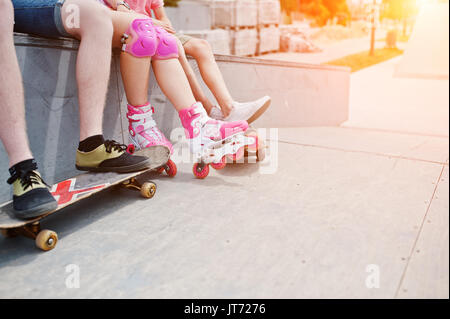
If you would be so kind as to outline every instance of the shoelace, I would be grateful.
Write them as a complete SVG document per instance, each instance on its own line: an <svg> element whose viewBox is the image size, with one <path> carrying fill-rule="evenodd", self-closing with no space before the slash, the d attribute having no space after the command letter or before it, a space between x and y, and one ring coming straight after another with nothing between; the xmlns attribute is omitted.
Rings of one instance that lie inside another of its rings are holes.
<svg viewBox="0 0 450 319"><path fill-rule="evenodd" d="M25 191L34 185L39 185L43 184L49 187L43 180L39 174L32 170L28 170L30 171L18 171L20 172L15 171L14 173L7 181L8 184L13 184L18 178L20 181L20 183L22 187Z"/></svg>
<svg viewBox="0 0 450 319"><path fill-rule="evenodd" d="M123 152L127 150L127 145L123 144L121 144L113 140L106 140L104 143L106 151L106 152L111 153L113 149L114 150L121 152Z"/></svg>

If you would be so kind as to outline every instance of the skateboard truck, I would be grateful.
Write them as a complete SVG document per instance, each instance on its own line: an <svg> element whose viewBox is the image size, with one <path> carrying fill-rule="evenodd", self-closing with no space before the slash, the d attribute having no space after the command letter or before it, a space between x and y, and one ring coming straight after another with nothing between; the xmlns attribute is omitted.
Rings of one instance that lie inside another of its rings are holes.
<svg viewBox="0 0 450 319"><path fill-rule="evenodd" d="M121 184L123 187L133 189L139 190L141 195L145 198L151 198L155 195L157 187L155 183L151 182L147 182L141 183L134 177L126 181Z"/></svg>
<svg viewBox="0 0 450 319"><path fill-rule="evenodd" d="M31 224L22 227L9 229L5 229L1 230L1 234L5 237L15 237L20 235L29 238L34 239L36 246L42 250L47 251L53 249L56 245L58 241L58 237L56 232L47 229L41 230L40 223L38 221Z"/></svg>

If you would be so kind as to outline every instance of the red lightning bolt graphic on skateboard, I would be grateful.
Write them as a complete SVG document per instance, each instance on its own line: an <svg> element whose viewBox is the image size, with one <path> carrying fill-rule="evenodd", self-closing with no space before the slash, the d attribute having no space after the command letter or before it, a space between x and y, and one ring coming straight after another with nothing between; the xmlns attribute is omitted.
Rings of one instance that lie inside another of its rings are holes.
<svg viewBox="0 0 450 319"><path fill-rule="evenodd" d="M78 195L87 193L104 188L109 185L108 183L90 187L82 189L75 189L76 179L72 178L54 185L51 192L52 194L58 202L58 205L62 205L70 202L77 199Z"/></svg>

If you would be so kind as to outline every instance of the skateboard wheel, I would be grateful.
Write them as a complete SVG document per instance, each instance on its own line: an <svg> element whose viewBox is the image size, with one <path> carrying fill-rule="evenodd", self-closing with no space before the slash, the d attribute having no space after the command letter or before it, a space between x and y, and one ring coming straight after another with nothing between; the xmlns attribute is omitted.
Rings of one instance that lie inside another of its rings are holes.
<svg viewBox="0 0 450 319"><path fill-rule="evenodd" d="M38 234L35 240L36 246L42 250L44 251L48 251L53 249L56 245L58 241L58 237L57 235L54 231L46 230L41 230Z"/></svg>
<svg viewBox="0 0 450 319"><path fill-rule="evenodd" d="M209 173L209 165L205 164L200 165L200 163L195 163L193 167L193 173L195 177L199 179L203 179L207 177Z"/></svg>
<svg viewBox="0 0 450 319"><path fill-rule="evenodd" d="M140 191L141 195L145 198L151 198L155 195L157 187L153 182L147 182L143 183L140 189Z"/></svg>
<svg viewBox="0 0 450 319"><path fill-rule="evenodd" d="M210 164L214 169L219 170L223 169L226 165L226 157L224 156L219 163L212 163Z"/></svg>

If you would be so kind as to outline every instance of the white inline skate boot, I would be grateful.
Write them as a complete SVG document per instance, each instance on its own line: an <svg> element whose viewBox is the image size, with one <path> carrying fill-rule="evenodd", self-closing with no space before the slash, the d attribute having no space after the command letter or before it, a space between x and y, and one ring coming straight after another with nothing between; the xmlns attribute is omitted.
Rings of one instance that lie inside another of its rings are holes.
<svg viewBox="0 0 450 319"><path fill-rule="evenodd" d="M179 114L182 124L186 131L186 136L190 143L190 149L194 156L194 161L193 172L196 177L202 179L208 175L209 171L209 164L216 169L221 169L225 167L227 157L234 161L236 161L243 157L246 149L252 148L257 149L258 142L256 136L246 136L245 133L249 127L246 121L227 122L211 119L207 114L201 103L197 102L192 107L180 111Z"/></svg>
<svg viewBox="0 0 450 319"><path fill-rule="evenodd" d="M129 123L128 132L129 130L129 137L132 142L128 147L129 154L135 152L139 155L144 155L152 159L162 152L168 152L173 153L173 147L171 143L159 129L156 124L152 116L155 112L154 108L148 103L141 106L133 106L128 103L127 110L128 108L127 116ZM171 159L162 167L157 170L161 173L165 170L167 174L171 177L175 176L177 172L177 168L175 163Z"/></svg>

